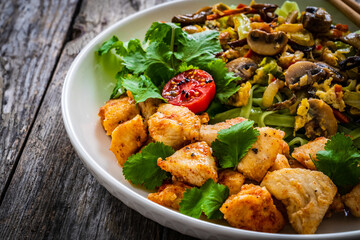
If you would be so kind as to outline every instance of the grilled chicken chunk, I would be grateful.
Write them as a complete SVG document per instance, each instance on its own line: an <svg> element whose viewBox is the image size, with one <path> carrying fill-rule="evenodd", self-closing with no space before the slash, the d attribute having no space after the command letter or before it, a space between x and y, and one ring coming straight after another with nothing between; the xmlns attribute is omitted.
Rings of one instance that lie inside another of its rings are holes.
<svg viewBox="0 0 360 240"><path fill-rule="evenodd" d="M130 120L118 125L112 133L112 139L110 149L115 155L120 165L122 166L128 158L133 154L137 152L137 151L147 139L147 133L143 121L142 116L138 115Z"/></svg>
<svg viewBox="0 0 360 240"><path fill-rule="evenodd" d="M211 154L211 150L206 142L197 142L192 144L191 144L184 147L165 159L159 158L157 161L157 165L164 170L171 173L173 177L177 180L182 181L189 184L197 186L201 186L210 178L217 182L218 177L217 172L215 161Z"/></svg>
<svg viewBox="0 0 360 240"><path fill-rule="evenodd" d="M248 178L260 182L265 175L268 170L274 163L278 153L283 153L284 149L283 150L284 144L283 146L282 138L286 135L283 131L272 128L266 127L257 128L261 134L257 137L257 141L253 144L251 148L245 156L239 163L237 167L237 170L245 175Z"/></svg>
<svg viewBox="0 0 360 240"><path fill-rule="evenodd" d="M333 182L325 175L322 172L305 169L295 168L284 168L284 169L268 172L261 183L261 186L266 187L271 194L285 205L287 210L289 221L296 232L303 234L311 234L315 233L317 229L334 198L336 194L337 189Z"/></svg>
<svg viewBox="0 0 360 240"><path fill-rule="evenodd" d="M107 135L111 135L113 131L118 125L135 117L139 112L133 99L129 97L123 97L125 98L115 99L109 100L105 105L100 108L98 115L100 117L101 123L106 131Z"/></svg>
<svg viewBox="0 0 360 240"><path fill-rule="evenodd" d="M176 106L169 104L163 104L158 108L157 112L150 117L148 123L149 134L155 141L159 141L176 149L178 149L183 146L190 143L198 140L200 135L200 118L187 108L186 107Z"/></svg>
<svg viewBox="0 0 360 240"><path fill-rule="evenodd" d="M175 182L170 184L168 183L163 184L156 193L151 193L148 195L148 199L163 206L172 208L178 210L180 208L179 204L181 201L183 197L184 192L189 188L191 188L191 187L181 182Z"/></svg>
<svg viewBox="0 0 360 240"><path fill-rule="evenodd" d="M274 233L279 231L285 226L285 221L281 213L277 209L270 194L265 187L262 187L251 184L244 184L242 187L240 192L229 197L222 206L220 210L224 215L225 220L227 220L231 226L243 229L265 232L269 232Z"/></svg>
<svg viewBox="0 0 360 240"><path fill-rule="evenodd" d="M224 121L226 122L222 122L212 125L201 125L200 134L200 140L207 142L211 147L211 144L217 137L219 131L225 129L229 128L234 125L243 121L247 119L240 117L237 118L235 118Z"/></svg>
<svg viewBox="0 0 360 240"><path fill-rule="evenodd" d="M281 154L277 154L277 156L273 165L270 169L270 171L272 171L279 170L285 168L290 168L289 162L285 155Z"/></svg>
<svg viewBox="0 0 360 240"><path fill-rule="evenodd" d="M241 188L243 185L245 181L245 177L240 173L239 172L228 169L225 170L220 172L219 174L219 178L218 183L225 185L229 188L229 195L232 195L237 193L240 192Z"/></svg>
<svg viewBox="0 0 360 240"><path fill-rule="evenodd" d="M292 156L294 158L304 166L312 170L316 170L316 168L313 162L310 157L311 156L316 162L316 153L319 151L324 150L325 145L328 140L327 138L323 137L319 137L314 140L309 142L308 143L294 149Z"/></svg>
<svg viewBox="0 0 360 240"><path fill-rule="evenodd" d="M150 116L154 114L159 106L163 101L164 100L152 98L148 98L143 102L138 103L138 105L140 109L141 114L144 118L145 120L145 124L147 124L148 119L149 121Z"/></svg>
<svg viewBox="0 0 360 240"><path fill-rule="evenodd" d="M350 209L351 214L357 217L360 217L360 184L357 184L350 192L344 196L343 197L344 202L346 206Z"/></svg>

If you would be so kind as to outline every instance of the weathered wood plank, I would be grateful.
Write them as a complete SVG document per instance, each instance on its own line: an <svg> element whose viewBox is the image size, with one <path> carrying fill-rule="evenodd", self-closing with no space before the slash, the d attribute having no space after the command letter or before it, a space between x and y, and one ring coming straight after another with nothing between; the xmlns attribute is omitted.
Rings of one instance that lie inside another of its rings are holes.
<svg viewBox="0 0 360 240"><path fill-rule="evenodd" d="M0 196L3 191L16 163L31 125L41 102L53 72L62 48L66 39L67 34L78 0L40 1L36 0L22 1L0 1L0 109L1 113L0 130Z"/></svg>
<svg viewBox="0 0 360 240"><path fill-rule="evenodd" d="M67 44L62 54L53 78L47 92L20 159L15 173L0 207L0 239L17 239L21 238L34 239L52 238L69 239L193 239L169 229L165 228L130 209L110 194L101 186L96 181L84 167L74 151L67 136L62 122L60 104L61 90L66 73L72 61L80 49L96 34L109 24L132 13L164 1L144 1L112 0L102 1L90 0L83 2L80 12L74 25L75 29L74 33L77 38Z"/></svg>

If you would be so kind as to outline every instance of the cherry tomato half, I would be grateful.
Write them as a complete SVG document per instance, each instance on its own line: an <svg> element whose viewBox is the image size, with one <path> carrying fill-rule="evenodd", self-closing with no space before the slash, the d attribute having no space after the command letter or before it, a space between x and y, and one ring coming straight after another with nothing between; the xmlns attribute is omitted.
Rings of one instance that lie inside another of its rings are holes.
<svg viewBox="0 0 360 240"><path fill-rule="evenodd" d="M163 90L162 95L169 103L174 105L187 107L195 113L201 112L206 110L215 95L215 84L213 79L211 75L205 71L197 69L192 69L181 73L172 78L165 86Z"/></svg>

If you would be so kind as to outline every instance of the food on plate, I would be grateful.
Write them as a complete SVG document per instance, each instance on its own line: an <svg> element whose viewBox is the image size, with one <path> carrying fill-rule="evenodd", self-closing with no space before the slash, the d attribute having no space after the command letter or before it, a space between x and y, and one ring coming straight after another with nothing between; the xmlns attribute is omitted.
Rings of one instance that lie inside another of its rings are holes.
<svg viewBox="0 0 360 240"><path fill-rule="evenodd" d="M193 141L199 140L200 134L200 126L201 128L200 118L191 111L186 107L177 106L169 104L162 104L153 115L149 118L148 125L149 136L155 141L162 142L176 149L177 149Z"/></svg>
<svg viewBox="0 0 360 240"><path fill-rule="evenodd" d="M111 150L122 167L125 178L135 185L142 185L150 191L147 199L195 218L224 219L233 227L262 232L279 232L287 222L300 234L314 234L324 217L350 210L352 215L359 217L360 151L360 71L360 36L358 32L350 32L347 25L334 22L331 15L324 8L311 6L301 11L295 2L286 1L282 6L251 1L250 5L240 4L232 6L220 3L200 9L194 13L174 16L171 22L154 22L146 32L144 40L134 39L124 43L114 35L99 48L98 53L117 72L115 85L109 101L99 109L100 121L107 135L111 135Z"/></svg>
<svg viewBox="0 0 360 240"><path fill-rule="evenodd" d="M330 205L333 201L337 191L337 189L331 179L321 172L304 169L299 169L286 168L268 173L267 174L261 183L261 186L265 187L276 199L281 200L286 207L290 224L292 225L296 232L303 234L310 234L314 233L321 222Z"/></svg>
<svg viewBox="0 0 360 240"><path fill-rule="evenodd" d="M169 103L174 105L187 107L190 110L195 113L202 112L206 110L215 95L215 84L213 79L211 75L206 72L202 70L196 69L192 69L181 73L172 78L165 86L162 92L162 95Z"/></svg>
<svg viewBox="0 0 360 240"><path fill-rule="evenodd" d="M276 233L284 227L285 221L281 213L276 207L270 194L266 188L250 184L244 184L239 193L230 196L221 207L220 211L224 214L224 218L228 221L231 226L244 229L265 232L271 232Z"/></svg>

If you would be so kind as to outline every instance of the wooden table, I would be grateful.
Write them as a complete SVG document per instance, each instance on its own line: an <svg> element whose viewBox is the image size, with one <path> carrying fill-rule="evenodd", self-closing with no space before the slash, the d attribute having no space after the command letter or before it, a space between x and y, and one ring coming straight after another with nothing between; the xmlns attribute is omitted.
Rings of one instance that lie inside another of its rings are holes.
<svg viewBox="0 0 360 240"><path fill-rule="evenodd" d="M0 130L0 239L167 239L193 239L156 223L131 210L102 187L84 167L69 141L62 121L60 101L62 88L65 76L72 62L81 49L102 30L116 21L143 9L159 4L168 0L107 0L103 1L89 0L28 1L14 0L10 1L2 0L0 4L0 104L1 117Z"/></svg>

